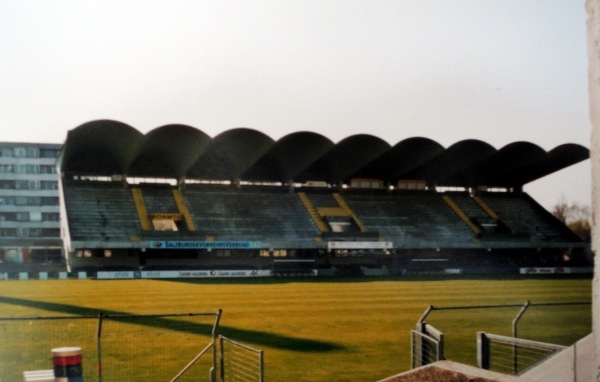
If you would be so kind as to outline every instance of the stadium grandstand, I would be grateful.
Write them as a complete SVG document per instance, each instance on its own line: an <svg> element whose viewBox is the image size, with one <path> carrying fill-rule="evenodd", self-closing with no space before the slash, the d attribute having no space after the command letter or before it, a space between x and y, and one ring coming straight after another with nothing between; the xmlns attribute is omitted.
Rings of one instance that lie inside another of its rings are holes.
<svg viewBox="0 0 600 382"><path fill-rule="evenodd" d="M101 277L173 277L291 275L387 275L445 273L573 272L590 267L589 246L522 190L524 185L589 158L589 149L575 144L563 144L548 152L530 142L515 142L498 149L480 140L463 140L447 148L428 138L410 137L393 146L373 135L351 135L336 144L318 133L294 132L276 141L261 132L246 128L231 129L212 138L198 129L184 125L164 125L145 134L122 122L104 120L88 122L70 131L57 161L63 241L68 270L92 272Z"/></svg>

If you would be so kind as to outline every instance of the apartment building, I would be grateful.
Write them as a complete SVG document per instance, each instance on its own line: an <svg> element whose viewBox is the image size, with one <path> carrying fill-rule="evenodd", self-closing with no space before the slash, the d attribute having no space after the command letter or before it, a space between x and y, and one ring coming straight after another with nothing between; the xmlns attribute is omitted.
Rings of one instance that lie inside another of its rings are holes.
<svg viewBox="0 0 600 382"><path fill-rule="evenodd" d="M0 270L28 270L39 267L58 266L64 263L60 233L60 224L58 180L56 168L56 159L63 145L57 144L0 142Z"/></svg>

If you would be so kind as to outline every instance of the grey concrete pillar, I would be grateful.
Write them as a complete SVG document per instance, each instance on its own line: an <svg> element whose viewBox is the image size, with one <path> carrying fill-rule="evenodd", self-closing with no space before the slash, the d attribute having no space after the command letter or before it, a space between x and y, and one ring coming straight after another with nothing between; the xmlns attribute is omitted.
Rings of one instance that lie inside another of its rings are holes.
<svg viewBox="0 0 600 382"><path fill-rule="evenodd" d="M596 254L600 253L600 229L598 225L600 217L600 0L586 0L588 48L589 70L589 97L590 117L592 125L591 147L592 191L592 226L592 248ZM595 352L594 359L594 364L596 380L600 382L600 257L596 257L595 262L593 284L592 311L593 315L592 328L594 335Z"/></svg>

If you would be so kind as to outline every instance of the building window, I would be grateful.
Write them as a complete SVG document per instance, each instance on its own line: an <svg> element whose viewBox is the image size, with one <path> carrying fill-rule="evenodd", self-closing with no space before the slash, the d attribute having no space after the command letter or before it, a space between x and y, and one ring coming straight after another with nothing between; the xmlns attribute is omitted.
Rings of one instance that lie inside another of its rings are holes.
<svg viewBox="0 0 600 382"><path fill-rule="evenodd" d="M15 189L15 187L16 185L14 180L0 180L0 189Z"/></svg>
<svg viewBox="0 0 600 382"><path fill-rule="evenodd" d="M60 230L56 228L45 228L41 229L41 236L44 237L59 237L60 235Z"/></svg>
<svg viewBox="0 0 600 382"><path fill-rule="evenodd" d="M0 196L0 205L14 205L15 203L15 198L12 196Z"/></svg>
<svg viewBox="0 0 600 382"><path fill-rule="evenodd" d="M26 236L28 237L37 238L42 237L42 229L38 228L29 228Z"/></svg>
<svg viewBox="0 0 600 382"><path fill-rule="evenodd" d="M17 235L16 228L0 228L0 237L16 237Z"/></svg>
<svg viewBox="0 0 600 382"><path fill-rule="evenodd" d="M58 182L54 181L42 181L41 184L41 188L45 190L57 190L58 188Z"/></svg>
<svg viewBox="0 0 600 382"><path fill-rule="evenodd" d="M27 149L24 147L15 147L14 150L14 157L21 158L23 158L27 156Z"/></svg>
<svg viewBox="0 0 600 382"><path fill-rule="evenodd" d="M0 164L0 173L15 173L15 170L14 165L8 164Z"/></svg>
<svg viewBox="0 0 600 382"><path fill-rule="evenodd" d="M12 212L6 212L0 214L0 221L15 221L16 219L16 213Z"/></svg>
<svg viewBox="0 0 600 382"><path fill-rule="evenodd" d="M58 213L53 213L43 212L41 216L42 221L59 221L60 219L60 214Z"/></svg>
<svg viewBox="0 0 600 382"><path fill-rule="evenodd" d="M28 189L28 181L26 180L17 180L15 181L16 189L19 190L24 190Z"/></svg>
<svg viewBox="0 0 600 382"><path fill-rule="evenodd" d="M40 149L40 150L39 154L41 158L54 158L58 157L59 150L53 149Z"/></svg>
<svg viewBox="0 0 600 382"><path fill-rule="evenodd" d="M16 220L22 222L29 221L30 219L29 213L27 212L16 212Z"/></svg>
<svg viewBox="0 0 600 382"><path fill-rule="evenodd" d="M41 200L41 205L46 206L54 206L59 204L59 202L58 197L42 197Z"/></svg>
<svg viewBox="0 0 600 382"><path fill-rule="evenodd" d="M44 174L54 174L55 172L55 167L51 165L40 165L39 168L39 173Z"/></svg>
<svg viewBox="0 0 600 382"><path fill-rule="evenodd" d="M29 213L29 217L30 221L39 222L43 221L42 220L42 213L37 211L32 211Z"/></svg>
<svg viewBox="0 0 600 382"><path fill-rule="evenodd" d="M11 148L3 147L5 148L0 148L0 157L13 157L13 149Z"/></svg>
<svg viewBox="0 0 600 382"><path fill-rule="evenodd" d="M30 147L28 148L27 149L27 157L32 158L39 158L39 149L35 147Z"/></svg>

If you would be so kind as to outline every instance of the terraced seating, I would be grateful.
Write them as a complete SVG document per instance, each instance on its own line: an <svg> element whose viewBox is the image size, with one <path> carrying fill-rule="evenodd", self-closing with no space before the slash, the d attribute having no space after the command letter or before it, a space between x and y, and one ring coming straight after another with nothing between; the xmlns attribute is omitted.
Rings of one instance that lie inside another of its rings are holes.
<svg viewBox="0 0 600 382"><path fill-rule="evenodd" d="M200 188L188 187L184 192L184 197L198 232L203 232L208 236L212 236L216 240L247 240L252 241L276 239L295 240L312 240L319 232L306 211L296 194L287 192L266 192L250 190L225 190L211 191Z"/></svg>
<svg viewBox="0 0 600 382"><path fill-rule="evenodd" d="M345 193L343 198L368 230L378 231L385 239L401 246L405 246L451 242L469 242L473 237L473 232L454 213L438 194L404 191L384 194L380 193L373 194L367 193Z"/></svg>
<svg viewBox="0 0 600 382"><path fill-rule="evenodd" d="M481 195L482 199L498 212L504 222L515 231L515 233L528 236L533 241L537 241L556 242L577 240L574 234L561 224L547 211L540 206L526 194L489 193Z"/></svg>
<svg viewBox="0 0 600 382"><path fill-rule="evenodd" d="M297 194L286 188L221 187L189 185L181 192L195 226L194 231L168 232L141 231L140 221L130 188L118 182L71 182L64 183L64 194L72 240L129 240L134 235L174 239L210 237L215 240L313 242L321 233ZM355 192L347 190L341 194L344 201L366 230L394 243L396 247L414 248L421 247L454 246L472 243L476 235L442 198L442 194L422 191L368 192ZM546 242L573 241L575 236L525 194L487 193L480 196L510 230L496 230L498 222L466 193L449 193L450 198L468 217L484 228L485 241L521 240ZM170 186L140 185L147 213L175 213L179 210ZM341 208L330 190L312 191L306 193L315 207Z"/></svg>
<svg viewBox="0 0 600 382"><path fill-rule="evenodd" d="M172 189L170 186L142 186L141 188L144 202L148 213L177 213L178 209L173 196Z"/></svg>
<svg viewBox="0 0 600 382"><path fill-rule="evenodd" d="M98 183L90 184L83 182L65 182L63 186L69 229L73 240L85 239L120 240L129 240L131 235L137 235L140 230L139 221L130 191L120 183Z"/></svg>

